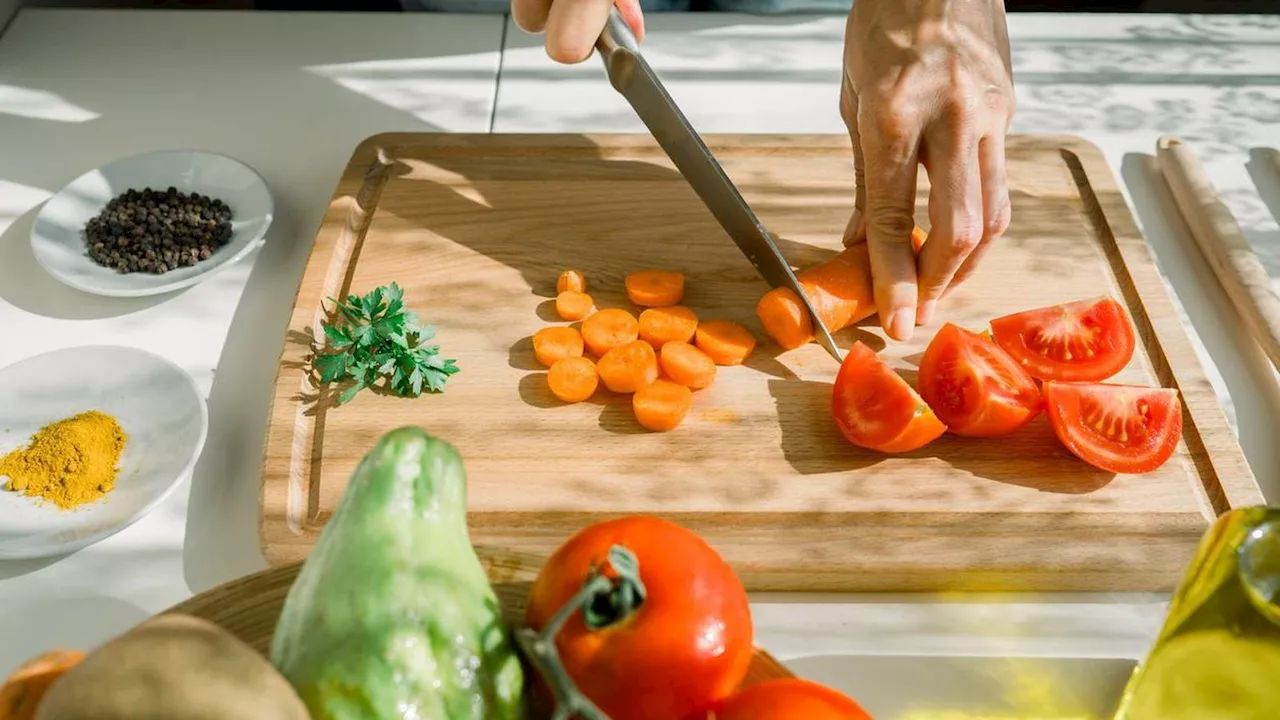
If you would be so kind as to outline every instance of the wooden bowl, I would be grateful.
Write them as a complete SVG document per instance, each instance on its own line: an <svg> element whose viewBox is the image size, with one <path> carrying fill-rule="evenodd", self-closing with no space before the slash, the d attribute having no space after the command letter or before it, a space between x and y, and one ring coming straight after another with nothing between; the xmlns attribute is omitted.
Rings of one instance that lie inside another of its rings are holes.
<svg viewBox="0 0 1280 720"><path fill-rule="evenodd" d="M298 563L262 571L222 585L195 596L167 610L163 614L180 613L201 618L216 624L266 656L274 630L288 592L302 564ZM525 606L530 586L543 562L541 556L488 547L476 547L477 551L494 587L507 620L513 627L523 624ZM765 651L757 648L747 675L743 683L744 687L769 679L793 677L792 673Z"/></svg>

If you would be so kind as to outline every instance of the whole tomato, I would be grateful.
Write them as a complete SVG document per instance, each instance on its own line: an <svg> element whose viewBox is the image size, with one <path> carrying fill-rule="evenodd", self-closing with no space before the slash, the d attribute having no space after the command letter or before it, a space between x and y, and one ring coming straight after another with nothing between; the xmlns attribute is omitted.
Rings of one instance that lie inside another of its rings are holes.
<svg viewBox="0 0 1280 720"><path fill-rule="evenodd" d="M824 685L798 678L788 678L765 681L755 684L727 698L710 709L695 715L691 720L871 720L871 716L850 698Z"/></svg>
<svg viewBox="0 0 1280 720"><path fill-rule="evenodd" d="M540 631L571 600L609 559L611 548L618 544L634 555L645 594L639 602L618 596L596 598L571 615L557 634L555 645L565 669L580 691L613 720L680 719L733 693L744 678L753 654L753 631L747 596L739 578L714 549L695 533L677 524L645 516L633 516L594 524L572 537L550 557L532 586L526 616L528 627ZM602 573L620 589L619 576L609 565Z"/></svg>

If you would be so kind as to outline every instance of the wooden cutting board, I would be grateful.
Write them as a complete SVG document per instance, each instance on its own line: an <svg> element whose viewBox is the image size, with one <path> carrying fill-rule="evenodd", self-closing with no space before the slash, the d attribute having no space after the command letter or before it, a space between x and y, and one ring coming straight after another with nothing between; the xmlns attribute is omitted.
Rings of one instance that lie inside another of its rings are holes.
<svg viewBox="0 0 1280 720"><path fill-rule="evenodd" d="M999 442L946 436L916 453L886 457L845 444L829 416L830 392L838 365L815 344L786 353L764 340L744 367L722 368L715 385L698 393L690 419L670 434L645 433L632 419L629 397L601 394L591 402L566 407L551 397L528 337L555 320L551 305L556 275L566 267L582 269L599 307L628 307L621 281L628 271L654 266L680 270L688 276L686 302L704 319L730 318L760 333L753 307L767 287L648 136L391 134L373 137L356 148L315 240L287 330L269 424L261 500L261 540L269 562L278 566L305 558L358 461L383 432L414 423L458 446L468 466L470 523L475 543L546 554L584 525L623 513L653 513L681 522L704 536L733 564L750 590L1172 590L1212 516L1262 499L1112 175L1096 148L1074 137L1011 137L1007 163L1014 223L973 278L942 303L939 318L977 329L996 315L1110 293L1128 305L1142 346L1115 381L1177 387L1186 406L1184 441L1169 464L1147 476L1115 476L1086 467L1058 444L1043 418ZM331 406L332 389L316 389L306 369L328 299L394 282L404 287L408 305L437 326L443 353L461 366L443 394L405 399L365 392L349 405ZM710 136L708 143L794 265L804 268L837 252L851 206L853 182L848 139L835 136ZM837 336L845 347L856 338L869 342L910 379L934 328L922 328L911 342L886 344L874 321ZM927 180L921 176L916 217L927 218Z"/></svg>

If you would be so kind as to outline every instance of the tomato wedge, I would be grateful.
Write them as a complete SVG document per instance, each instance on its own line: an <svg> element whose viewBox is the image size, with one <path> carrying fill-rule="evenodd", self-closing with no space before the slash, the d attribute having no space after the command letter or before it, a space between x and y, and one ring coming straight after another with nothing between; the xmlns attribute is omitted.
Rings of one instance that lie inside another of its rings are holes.
<svg viewBox="0 0 1280 720"><path fill-rule="evenodd" d="M812 681L798 678L781 678L761 682L750 686L733 695L716 707L697 716L698 720L872 720L870 715L855 701L836 690Z"/></svg>
<svg viewBox="0 0 1280 720"><path fill-rule="evenodd" d="M1102 297L1040 308L1004 316L991 321L992 338L1034 377L1044 380L1096 382L1110 378L1124 368L1133 355L1136 344L1133 326L1121 304L1111 297Z"/></svg>
<svg viewBox="0 0 1280 720"><path fill-rule="evenodd" d="M1047 416L1057 437L1073 454L1094 467L1116 473L1137 474L1151 472L1165 463L1172 455L1181 437L1182 427L1181 405L1177 390L1112 384L1050 382L1042 386Z"/></svg>
<svg viewBox="0 0 1280 720"><path fill-rule="evenodd" d="M1010 433L1022 427L1039 414L1042 405L1040 392L1033 378L1000 347L980 335L946 322L928 345L920 363L918 393L950 431L958 435L974 437L992 437Z"/></svg>
<svg viewBox="0 0 1280 720"><path fill-rule="evenodd" d="M861 447L886 453L899 453L913 451L933 441L945 432L946 427L910 385L879 358L871 348L857 341L850 349L843 362L834 385L832 411L836 424L849 442Z"/></svg>

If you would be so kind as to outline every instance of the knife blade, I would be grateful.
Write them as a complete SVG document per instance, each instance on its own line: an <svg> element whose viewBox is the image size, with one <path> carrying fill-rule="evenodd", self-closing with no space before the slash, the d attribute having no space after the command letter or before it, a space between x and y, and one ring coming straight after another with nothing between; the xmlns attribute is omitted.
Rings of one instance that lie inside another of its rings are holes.
<svg viewBox="0 0 1280 720"><path fill-rule="evenodd" d="M611 9L610 16L596 46L604 62L611 84L629 103L677 168L733 241L771 287L787 287L799 297L811 320L817 342L840 363L843 359L841 352L791 268L773 240L695 130L674 102L640 52L636 38L616 9Z"/></svg>

